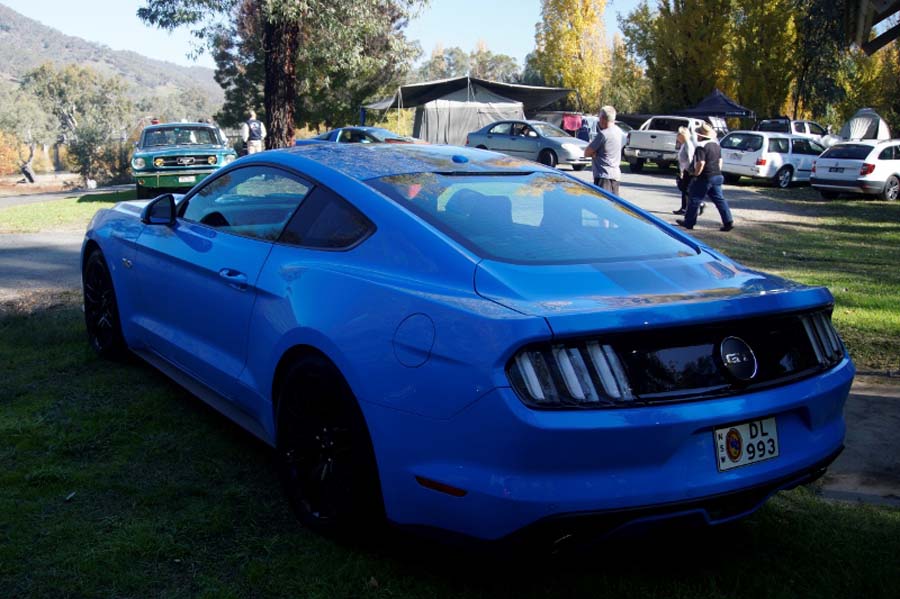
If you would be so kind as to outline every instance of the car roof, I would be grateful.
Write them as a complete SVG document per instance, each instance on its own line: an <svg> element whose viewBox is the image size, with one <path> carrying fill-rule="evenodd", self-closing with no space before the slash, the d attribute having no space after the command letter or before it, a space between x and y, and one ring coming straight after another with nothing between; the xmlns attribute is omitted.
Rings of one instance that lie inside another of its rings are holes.
<svg viewBox="0 0 900 599"><path fill-rule="evenodd" d="M392 175L431 172L478 173L556 171L533 162L483 150L454 146L407 144L320 144L308 144L254 154L239 160L237 164L276 162L288 167L303 169L305 163L312 162L360 181Z"/></svg>
<svg viewBox="0 0 900 599"><path fill-rule="evenodd" d="M172 122L168 123L160 123L146 126L143 130L151 130L184 127L197 127L216 128L214 124L195 122Z"/></svg>

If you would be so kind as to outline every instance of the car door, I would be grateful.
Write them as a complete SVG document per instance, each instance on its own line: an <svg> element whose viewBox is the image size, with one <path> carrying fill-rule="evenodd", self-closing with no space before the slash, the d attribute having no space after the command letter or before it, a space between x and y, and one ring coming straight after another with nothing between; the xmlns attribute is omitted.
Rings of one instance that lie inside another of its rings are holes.
<svg viewBox="0 0 900 599"><path fill-rule="evenodd" d="M281 169L258 164L232 170L205 182L180 205L178 218L172 226L147 226L138 239L134 264L139 273L141 300L139 325L151 350L225 396L234 398L236 381L246 361L249 322L256 297L257 278L273 244L311 187L306 182Z"/></svg>
<svg viewBox="0 0 900 599"><path fill-rule="evenodd" d="M513 123L509 122L501 122L488 129L485 142L487 149L505 153L509 153L513 150L512 145L512 133Z"/></svg>
<svg viewBox="0 0 900 599"><path fill-rule="evenodd" d="M793 179L796 181L808 181L811 174L813 164L818 155L824 150L821 146L812 140L803 138L792 138L791 143L792 147L791 162L794 169L794 175Z"/></svg>
<svg viewBox="0 0 900 599"><path fill-rule="evenodd" d="M520 157L526 158L530 160L536 160L546 141L545 139L541 137L535 129L524 123L514 125L514 136L513 145L515 148L515 154Z"/></svg>

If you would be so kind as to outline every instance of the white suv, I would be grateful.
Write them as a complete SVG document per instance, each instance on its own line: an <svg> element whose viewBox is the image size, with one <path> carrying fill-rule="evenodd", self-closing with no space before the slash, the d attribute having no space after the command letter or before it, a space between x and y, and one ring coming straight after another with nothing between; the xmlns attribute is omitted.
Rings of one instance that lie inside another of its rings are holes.
<svg viewBox="0 0 900 599"><path fill-rule="evenodd" d="M883 141L865 140L836 144L820 156L814 164L811 185L819 191L824 199L835 199L840 193L858 193L876 195L885 200L896 201L900 195L900 139Z"/></svg>
<svg viewBox="0 0 900 599"><path fill-rule="evenodd" d="M734 184L743 176L768 180L779 187L786 188L793 182L808 181L817 157L824 151L824 147L812 139L789 135L756 131L734 131L725 136L721 141L722 169L726 183Z"/></svg>
<svg viewBox="0 0 900 599"><path fill-rule="evenodd" d="M801 120L792 120L785 118L778 118L776 119L765 119L758 122L754 129L761 132L780 133L793 135L813 139L822 143L822 138L828 135L828 131L816 122Z"/></svg>

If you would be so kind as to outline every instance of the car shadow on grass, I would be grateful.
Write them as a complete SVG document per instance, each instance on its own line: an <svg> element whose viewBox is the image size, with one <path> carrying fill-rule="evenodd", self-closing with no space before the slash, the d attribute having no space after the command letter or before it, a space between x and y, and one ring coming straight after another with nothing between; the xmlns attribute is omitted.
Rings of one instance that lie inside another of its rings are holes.
<svg viewBox="0 0 900 599"><path fill-rule="evenodd" d="M79 197L77 203L117 203L123 201L135 200L136 193L133 187L128 189L117 190L109 192L93 193L85 194Z"/></svg>

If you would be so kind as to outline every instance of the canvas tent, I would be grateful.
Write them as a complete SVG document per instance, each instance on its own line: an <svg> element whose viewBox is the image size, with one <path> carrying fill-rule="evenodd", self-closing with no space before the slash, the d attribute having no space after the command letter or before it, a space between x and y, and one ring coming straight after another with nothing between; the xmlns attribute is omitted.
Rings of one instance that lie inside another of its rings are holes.
<svg viewBox="0 0 900 599"><path fill-rule="evenodd" d="M887 123L873 110L869 108L864 108L857 111L843 126L840 132L840 137L844 140L860 140L864 139L877 140L886 140L891 139L891 134Z"/></svg>
<svg viewBox="0 0 900 599"><path fill-rule="evenodd" d="M711 116L723 118L741 117L742 118L755 118L754 112L738 104L718 89L715 89L713 92L704 98L694 107L682 110L676 112L676 114L701 118Z"/></svg>
<svg viewBox="0 0 900 599"><path fill-rule="evenodd" d="M555 88L502 83L468 77L455 78L401 86L393 97L364 106L369 110L387 110L393 108L416 108L413 135L430 143L464 145L467 134L497 120L508 119L524 119L524 111L537 110L567 96L571 90L566 88Z"/></svg>

